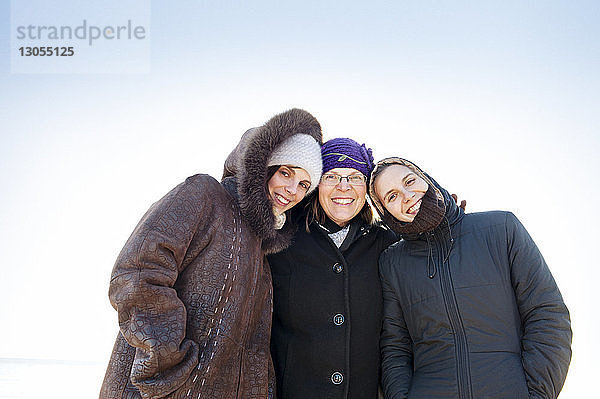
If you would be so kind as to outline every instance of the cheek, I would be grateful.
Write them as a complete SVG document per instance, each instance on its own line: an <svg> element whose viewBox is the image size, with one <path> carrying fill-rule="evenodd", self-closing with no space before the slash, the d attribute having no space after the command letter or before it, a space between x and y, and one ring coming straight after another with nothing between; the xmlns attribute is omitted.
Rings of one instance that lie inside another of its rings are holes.
<svg viewBox="0 0 600 399"><path fill-rule="evenodd" d="M279 184L278 178L278 174L277 173L271 177L268 182L267 187L269 193L272 193Z"/></svg>
<svg viewBox="0 0 600 399"><path fill-rule="evenodd" d="M400 203L396 204L395 205L395 211L398 216L400 216L404 214L402 207Z"/></svg>
<svg viewBox="0 0 600 399"><path fill-rule="evenodd" d="M300 188L299 188L296 195L295 196L295 203L297 203L304 199L304 196L305 198L307 192Z"/></svg>
<svg viewBox="0 0 600 399"><path fill-rule="evenodd" d="M394 202L396 203L390 204L386 207L386 208L391 215L398 219L402 216L402 212L401 208L398 203Z"/></svg>
<svg viewBox="0 0 600 399"><path fill-rule="evenodd" d="M365 189L361 189L355 190L357 198L357 201L356 201L360 206L361 209L366 202L366 186Z"/></svg>
<svg viewBox="0 0 600 399"><path fill-rule="evenodd" d="M329 199L329 195L331 192L331 190L326 189L328 188L324 188L321 186L319 186L317 190L318 190L319 203L323 206L326 204L328 199Z"/></svg>
<svg viewBox="0 0 600 399"><path fill-rule="evenodd" d="M359 196L356 202L357 207L359 210L362 209L366 202L366 198L363 196L361 197Z"/></svg>
<svg viewBox="0 0 600 399"><path fill-rule="evenodd" d="M267 187L267 192L270 198L271 196L272 198L274 191L274 186L270 184L268 184Z"/></svg>

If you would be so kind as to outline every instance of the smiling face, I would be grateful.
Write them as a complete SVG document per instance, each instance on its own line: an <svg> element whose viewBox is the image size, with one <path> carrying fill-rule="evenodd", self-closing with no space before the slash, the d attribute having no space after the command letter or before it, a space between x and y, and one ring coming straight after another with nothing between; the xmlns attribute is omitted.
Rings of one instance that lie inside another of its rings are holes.
<svg viewBox="0 0 600 399"><path fill-rule="evenodd" d="M309 174L302 168L291 166L282 165L269 180L267 184L269 197L273 204L273 210L276 215L279 215L290 209L304 198L311 185L311 180Z"/></svg>
<svg viewBox="0 0 600 399"><path fill-rule="evenodd" d="M402 222L412 222L420 208L422 199L429 187L426 181L407 167L403 165L391 165L386 168L376 178L374 185L375 193L384 207L398 220Z"/></svg>
<svg viewBox="0 0 600 399"><path fill-rule="evenodd" d="M333 184L329 184L324 180L329 175L335 175L348 177L352 180L352 176L363 176L361 172L352 168L335 168L328 171L322 179L318 189L319 202L326 215L339 226L344 226L360 212L366 201L366 184L363 179L362 184L350 184L349 178L343 178L339 183Z"/></svg>

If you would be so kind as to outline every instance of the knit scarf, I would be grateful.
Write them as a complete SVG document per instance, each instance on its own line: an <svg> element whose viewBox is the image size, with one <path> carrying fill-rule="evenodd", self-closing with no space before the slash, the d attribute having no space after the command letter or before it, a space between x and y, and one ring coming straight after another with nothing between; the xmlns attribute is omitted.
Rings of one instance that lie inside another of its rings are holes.
<svg viewBox="0 0 600 399"><path fill-rule="evenodd" d="M430 184L424 196L419 210L413 221L409 223L399 221L391 215L387 209L383 209L384 213L383 218L384 222L394 231L399 234L404 238L410 239L422 233L434 230L441 222L445 213L445 206L443 200L438 199L432 184Z"/></svg>

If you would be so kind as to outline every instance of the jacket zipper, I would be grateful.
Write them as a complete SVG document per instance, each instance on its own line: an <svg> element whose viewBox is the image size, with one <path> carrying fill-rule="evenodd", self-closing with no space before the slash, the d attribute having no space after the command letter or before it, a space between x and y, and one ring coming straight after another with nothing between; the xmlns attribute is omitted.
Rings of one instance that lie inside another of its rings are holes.
<svg viewBox="0 0 600 399"><path fill-rule="evenodd" d="M442 293L451 325L455 336L457 367L457 378L459 398L464 399L472 399L470 384L470 374L467 343L465 331L459 314L453 287L449 266L449 253L450 249L448 249L448 255L446 259L440 246L443 245L445 238L441 236L433 242L436 242L437 261L440 271Z"/></svg>

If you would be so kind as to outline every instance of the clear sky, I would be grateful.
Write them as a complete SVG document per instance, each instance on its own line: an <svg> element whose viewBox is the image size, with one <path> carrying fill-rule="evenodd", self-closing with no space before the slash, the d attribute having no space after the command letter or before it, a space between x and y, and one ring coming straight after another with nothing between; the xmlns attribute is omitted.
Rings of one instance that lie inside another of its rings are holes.
<svg viewBox="0 0 600 399"><path fill-rule="evenodd" d="M9 2L0 2L0 250L2 254L0 302L0 357L78 360L107 363L117 330L117 317L106 296L113 262L132 229L148 207L187 176L201 172L220 178L223 161L244 131L291 107L303 107L320 119L326 139L347 136L371 146L377 159L395 154L414 161L448 189L468 201L468 211L511 209L523 222L542 251L570 308L574 332L573 359L562 398L581 398L595 386L600 352L597 339L599 294L598 225L600 115L600 3L593 1L374 1L370 2L190 1L169 2L139 1L126 10L100 9L91 2L87 22L129 19L146 24L148 51L135 48L116 51L111 43L77 44L81 54L92 53L96 59L63 73L16 73L17 61ZM81 23L81 2L62 0L60 12L40 8L37 1L13 3L13 19L27 17L44 24L43 15L60 14L62 23Z"/></svg>

